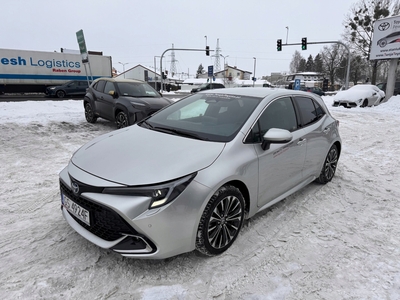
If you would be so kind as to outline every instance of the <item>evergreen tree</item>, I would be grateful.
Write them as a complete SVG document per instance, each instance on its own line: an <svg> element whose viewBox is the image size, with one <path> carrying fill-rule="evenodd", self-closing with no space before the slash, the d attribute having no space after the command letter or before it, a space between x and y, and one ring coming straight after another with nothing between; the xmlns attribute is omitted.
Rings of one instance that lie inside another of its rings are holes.
<svg viewBox="0 0 400 300"><path fill-rule="evenodd" d="M314 70L314 61L312 55L310 54L307 60L306 64L305 71L309 72L313 72Z"/></svg>
<svg viewBox="0 0 400 300"><path fill-rule="evenodd" d="M297 68L296 72L305 72L306 70L306 60L303 58L302 57L299 63L298 70Z"/></svg>
<svg viewBox="0 0 400 300"><path fill-rule="evenodd" d="M200 64L196 73L196 78L199 78L199 75L201 75L205 73L204 66L203 68L202 64Z"/></svg>
<svg viewBox="0 0 400 300"><path fill-rule="evenodd" d="M314 71L319 73L323 73L324 71L323 65L323 61L321 55L319 54L317 54L314 59Z"/></svg>

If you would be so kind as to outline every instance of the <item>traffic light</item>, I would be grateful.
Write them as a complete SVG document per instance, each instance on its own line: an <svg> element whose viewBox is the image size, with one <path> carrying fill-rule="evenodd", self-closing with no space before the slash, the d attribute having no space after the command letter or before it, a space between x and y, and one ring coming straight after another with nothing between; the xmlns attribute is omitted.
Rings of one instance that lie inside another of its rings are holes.
<svg viewBox="0 0 400 300"><path fill-rule="evenodd" d="M206 46L206 56L209 56L210 52L209 51L209 46Z"/></svg>
<svg viewBox="0 0 400 300"><path fill-rule="evenodd" d="M163 79L167 79L167 75L164 74L164 72L162 72L162 77Z"/></svg>
<svg viewBox="0 0 400 300"><path fill-rule="evenodd" d="M282 41L283 40L279 39L277 41L277 51L282 51Z"/></svg>
<svg viewBox="0 0 400 300"><path fill-rule="evenodd" d="M305 37L303 38L302 39L302 47L301 45L302 49L303 50L307 50L307 38Z"/></svg>

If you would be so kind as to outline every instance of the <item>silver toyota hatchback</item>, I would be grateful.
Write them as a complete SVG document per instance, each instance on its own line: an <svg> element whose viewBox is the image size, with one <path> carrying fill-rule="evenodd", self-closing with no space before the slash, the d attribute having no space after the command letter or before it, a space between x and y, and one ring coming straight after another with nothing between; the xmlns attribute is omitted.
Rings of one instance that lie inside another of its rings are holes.
<svg viewBox="0 0 400 300"><path fill-rule="evenodd" d="M68 165L60 174L61 206L62 214L71 227L88 240L101 247L112 250L124 256L138 258L161 259L196 250L207 255L217 255L228 249L238 236L244 220L267 208L314 181L325 184L333 179L341 150L341 141L338 130L339 122L332 117L321 98L313 94L294 90L262 88L233 88L200 92L177 101L137 124L98 137L80 148L72 157Z"/></svg>

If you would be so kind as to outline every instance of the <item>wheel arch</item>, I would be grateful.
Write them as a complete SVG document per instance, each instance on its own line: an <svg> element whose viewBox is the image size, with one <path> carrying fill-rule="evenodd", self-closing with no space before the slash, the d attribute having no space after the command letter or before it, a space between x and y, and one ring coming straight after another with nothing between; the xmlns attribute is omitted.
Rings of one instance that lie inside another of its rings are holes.
<svg viewBox="0 0 400 300"><path fill-rule="evenodd" d="M250 194L248 188L245 183L239 180L231 180L233 181L229 181L222 185L221 187L223 186L230 185L235 187L238 188L242 195L244 199L245 205L245 217L247 218L250 208Z"/></svg>

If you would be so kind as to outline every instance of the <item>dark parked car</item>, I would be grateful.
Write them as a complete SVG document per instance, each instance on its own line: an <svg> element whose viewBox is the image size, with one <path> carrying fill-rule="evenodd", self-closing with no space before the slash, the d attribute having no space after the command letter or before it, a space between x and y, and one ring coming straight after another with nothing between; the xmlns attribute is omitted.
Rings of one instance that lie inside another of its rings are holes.
<svg viewBox="0 0 400 300"><path fill-rule="evenodd" d="M66 96L84 96L88 87L89 86L88 81L78 81L74 80L76 81L69 81L59 86L55 86L47 87L46 90L46 96L50 97L54 97L63 98Z"/></svg>
<svg viewBox="0 0 400 300"><path fill-rule="evenodd" d="M200 91L214 89L224 88L226 87L222 84L218 83L203 83L197 88L193 88L191 91L191 93L195 93Z"/></svg>
<svg viewBox="0 0 400 300"><path fill-rule="evenodd" d="M393 95L395 96L400 94L400 81L396 81L398 82L395 82L395 86ZM386 89L387 83L385 82L381 83L380 83L376 85L377 87L386 93Z"/></svg>
<svg viewBox="0 0 400 300"><path fill-rule="evenodd" d="M325 92L321 89L318 87L301 87L300 90L308 92L311 92L320 96L325 96Z"/></svg>
<svg viewBox="0 0 400 300"><path fill-rule="evenodd" d="M111 121L115 121L118 128L127 127L145 118L167 105L173 102L164 98L154 89L147 83L139 80L106 78L101 78L96 80L90 85L84 98L85 119L90 123L95 123L98 117L100 117Z"/></svg>

